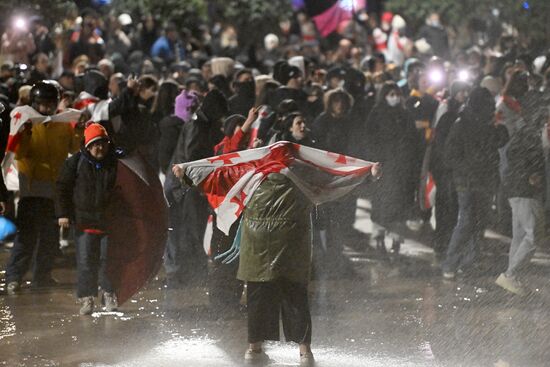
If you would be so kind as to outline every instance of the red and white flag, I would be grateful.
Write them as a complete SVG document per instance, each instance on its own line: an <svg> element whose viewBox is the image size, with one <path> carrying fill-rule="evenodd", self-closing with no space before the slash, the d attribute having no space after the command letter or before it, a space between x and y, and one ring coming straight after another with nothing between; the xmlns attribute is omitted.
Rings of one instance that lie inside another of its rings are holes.
<svg viewBox="0 0 550 367"><path fill-rule="evenodd" d="M258 187L270 173L278 173L286 175L315 205L336 199L346 194L362 182L369 174L374 163L289 142L279 142L269 146L222 155L177 165L183 168L186 176L205 193L208 200L217 215L217 227L227 235L231 226L238 218Z"/></svg>
<svg viewBox="0 0 550 367"><path fill-rule="evenodd" d="M41 114L31 107L26 105L14 108L10 114L10 130L4 158L2 162L2 173L8 190L19 190L16 166L13 163L16 151L20 142L22 134L25 128L25 123L29 122L33 124L52 122L74 123L78 122L81 112L74 109L68 109L58 114L47 116Z"/></svg>
<svg viewBox="0 0 550 367"><path fill-rule="evenodd" d="M102 100L98 98L87 92L81 92L74 102L74 108L83 112L86 111L90 112L91 116L90 121L99 123L101 121L105 121L109 119L108 107L111 99L106 100Z"/></svg>

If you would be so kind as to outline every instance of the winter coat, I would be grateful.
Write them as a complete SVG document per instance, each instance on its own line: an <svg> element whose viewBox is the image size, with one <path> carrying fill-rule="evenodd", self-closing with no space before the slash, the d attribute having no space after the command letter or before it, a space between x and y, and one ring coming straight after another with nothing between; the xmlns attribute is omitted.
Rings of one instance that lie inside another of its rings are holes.
<svg viewBox="0 0 550 367"><path fill-rule="evenodd" d="M175 115L164 117L159 123L159 129L160 133L158 159L159 165L163 173L170 168L170 161L177 145L179 135L184 124L184 121Z"/></svg>
<svg viewBox="0 0 550 367"><path fill-rule="evenodd" d="M445 165L444 157L446 140L453 125L459 115L459 111L461 104L453 99L450 99L447 103L447 111L441 115L436 125L434 140L433 141L430 165L430 169L436 181L445 179L452 175L451 169Z"/></svg>
<svg viewBox="0 0 550 367"><path fill-rule="evenodd" d="M499 158L498 149L504 146L509 138L506 129L501 125L494 125L487 121L482 121L466 108L459 115L458 119L453 125L446 142L444 158L446 165L453 170L453 181L457 191L494 191L498 183L498 170Z"/></svg>
<svg viewBox="0 0 550 367"><path fill-rule="evenodd" d="M171 159L170 165L193 161L213 156L215 145L225 137L221 131L221 124L218 122L210 122L200 109L190 121L185 123L181 129L177 144ZM169 203L178 202L182 199L187 189L183 187L180 182L173 174L171 170L167 170L166 180L164 187L166 197Z"/></svg>
<svg viewBox="0 0 550 367"><path fill-rule="evenodd" d="M415 192L420 175L420 165L422 160L420 142L413 122L402 106L394 107L389 106L383 101L374 107L367 120L367 129L369 136L366 142L366 151L365 155L367 159L381 163L383 175L374 185L372 220L380 224L402 221L408 219L412 214Z"/></svg>
<svg viewBox="0 0 550 367"><path fill-rule="evenodd" d="M272 173L257 189L244 211L241 226L241 247L239 268L237 278L244 281L267 282L282 278L298 283L307 284L309 280L311 261L311 241L310 212L312 204L292 182L285 175Z"/></svg>
<svg viewBox="0 0 550 367"><path fill-rule="evenodd" d="M335 117L327 112L323 112L314 122L312 126L312 134L317 143L318 148L332 152L349 155L351 151L351 147L349 146L351 131L351 121L349 113L341 117Z"/></svg>
<svg viewBox="0 0 550 367"><path fill-rule="evenodd" d="M113 118L120 118L121 123L118 129L113 127L107 126L109 135L117 146L128 152L132 151L140 146L144 146L154 144L158 139L158 131L146 106L140 103L139 98L131 93L128 89L124 89L120 96L114 99L109 105L109 114L110 122L114 124Z"/></svg>
<svg viewBox="0 0 550 367"><path fill-rule="evenodd" d="M434 26L426 24L422 26L416 38L421 40L423 37L430 46L434 54L435 55L445 59L449 58L449 46L448 37L446 32L444 28L440 26Z"/></svg>
<svg viewBox="0 0 550 367"><path fill-rule="evenodd" d="M229 115L238 114L243 116L247 116L250 109L254 107L255 99L255 95L249 96L238 93L232 96L228 99Z"/></svg>
<svg viewBox="0 0 550 367"><path fill-rule="evenodd" d="M505 151L507 159L508 166L503 176L503 186L507 197L537 198L541 198L545 187L545 162L542 144L541 130L529 126L525 126L516 133L511 139ZM529 182L531 176L539 176L541 183L536 186Z"/></svg>
<svg viewBox="0 0 550 367"><path fill-rule="evenodd" d="M72 218L78 227L85 229L97 229L102 230L106 228L106 220L105 215L107 208L111 203L114 190L117 172L117 157L112 148L104 159L100 161L95 160L83 147L81 151L66 160L57 181L56 190L56 215L60 218Z"/></svg>

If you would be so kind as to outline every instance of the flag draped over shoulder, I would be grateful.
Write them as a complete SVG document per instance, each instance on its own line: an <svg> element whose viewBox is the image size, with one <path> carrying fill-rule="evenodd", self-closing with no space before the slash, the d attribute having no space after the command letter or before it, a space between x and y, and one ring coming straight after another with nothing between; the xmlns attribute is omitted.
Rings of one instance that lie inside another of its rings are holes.
<svg viewBox="0 0 550 367"><path fill-rule="evenodd" d="M79 94L74 103L75 109L82 111L87 111L91 114L90 121L97 122L109 120L109 113L108 109L109 107L110 99L106 100L101 100L98 98L87 92L84 91Z"/></svg>
<svg viewBox="0 0 550 367"><path fill-rule="evenodd" d="M10 115L10 130L4 158L2 162L2 172L6 185L9 190L19 190L18 182L15 168L13 164L15 154L20 142L22 134L25 128L25 123L29 122L35 124L51 122L74 123L78 122L81 112L74 109L69 109L57 114L49 116L42 115L33 108L29 106L20 106L13 109Z"/></svg>
<svg viewBox="0 0 550 367"><path fill-rule="evenodd" d="M343 155L312 148L288 142L279 142L266 147L231 153L178 165L184 169L186 177L204 192L210 204L217 215L217 227L227 235L231 226L238 218L258 187L270 173L278 173L286 175L313 203L318 204L339 198L349 192L363 181L370 173L373 163Z"/></svg>

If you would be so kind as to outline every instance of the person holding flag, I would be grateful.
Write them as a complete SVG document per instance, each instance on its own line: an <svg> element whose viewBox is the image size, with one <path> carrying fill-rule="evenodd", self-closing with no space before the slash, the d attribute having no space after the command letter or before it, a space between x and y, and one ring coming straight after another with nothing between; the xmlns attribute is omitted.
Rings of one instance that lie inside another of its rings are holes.
<svg viewBox="0 0 550 367"><path fill-rule="evenodd" d="M9 171L14 169L11 164L15 158L18 174L20 198L16 223L17 222L18 229L6 270L7 291L10 295L19 291L22 279L29 268L35 253L32 282L33 287L43 287L56 283L51 276L52 265L59 234L53 200L56 180L60 169L68 154L78 151L82 134L82 128L79 123L74 126L70 122L77 122L81 112L72 109L56 114L60 98L59 88L55 82L44 81L33 85L30 94L31 106L21 106L14 109L11 114L10 134L5 156L2 165L4 178Z"/></svg>
<svg viewBox="0 0 550 367"><path fill-rule="evenodd" d="M228 263L239 257L238 279L247 283L248 337L249 346L244 357L248 362L259 361L268 359L262 347L265 340L279 340L279 318L281 313L286 340L296 342L299 347L301 365L311 365L314 361L311 346L312 325L307 294L311 264L311 228L310 213L312 206L342 197L370 176L376 178L381 176L379 164L283 141L265 147L231 153L187 163L173 165L172 171L175 176L203 191L217 217L216 226L227 235L231 226L241 218L233 248L216 258L227 256L223 262Z"/></svg>

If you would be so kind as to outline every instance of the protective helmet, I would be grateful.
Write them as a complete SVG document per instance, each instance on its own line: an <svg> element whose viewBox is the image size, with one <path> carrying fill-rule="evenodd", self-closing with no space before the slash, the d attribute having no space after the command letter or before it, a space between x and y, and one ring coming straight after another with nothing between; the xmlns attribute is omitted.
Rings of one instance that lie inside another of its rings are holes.
<svg viewBox="0 0 550 367"><path fill-rule="evenodd" d="M30 95L30 102L32 107L38 111L38 104L48 104L52 106L51 115L55 112L60 99L60 90L57 85L49 81L42 81L37 83L31 88Z"/></svg>

